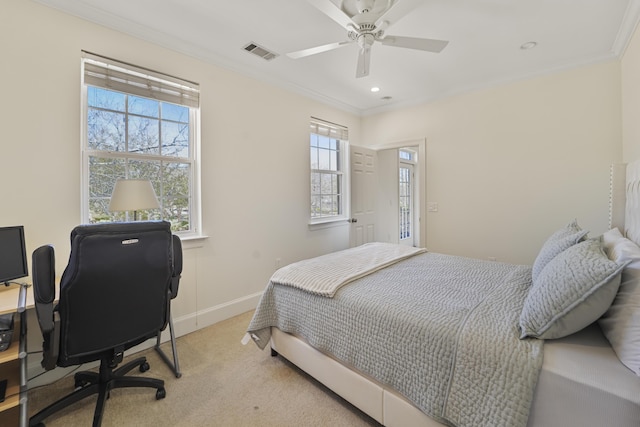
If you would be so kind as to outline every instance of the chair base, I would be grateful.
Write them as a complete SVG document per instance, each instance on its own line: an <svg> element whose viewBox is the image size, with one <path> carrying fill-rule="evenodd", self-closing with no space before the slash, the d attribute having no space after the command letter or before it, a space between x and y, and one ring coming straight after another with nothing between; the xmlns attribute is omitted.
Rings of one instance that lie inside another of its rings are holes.
<svg viewBox="0 0 640 427"><path fill-rule="evenodd" d="M173 316L169 315L169 322L170 338L172 349L173 362L172 362L160 347L161 341L161 331L158 332L157 337L156 343L154 347L157 352L162 359L168 366L173 372L176 378L180 378L182 374L180 370L177 351L176 342L173 325L172 317Z"/></svg>
<svg viewBox="0 0 640 427"><path fill-rule="evenodd" d="M29 427L42 426L45 418L87 397L98 394L93 420L93 427L100 427L104 411L104 406L112 389L128 387L147 387L156 389L156 399L163 399L166 395L163 380L143 377L125 376L128 372L137 367L142 373L150 369L145 357L141 357L127 363L116 369L112 368L108 359L102 359L100 365L99 372L82 371L74 375L76 390L70 394L48 406L30 418Z"/></svg>

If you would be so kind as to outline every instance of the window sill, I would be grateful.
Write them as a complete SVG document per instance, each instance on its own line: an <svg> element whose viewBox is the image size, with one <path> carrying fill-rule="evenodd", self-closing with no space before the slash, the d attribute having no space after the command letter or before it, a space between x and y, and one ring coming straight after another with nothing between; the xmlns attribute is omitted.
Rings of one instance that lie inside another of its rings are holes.
<svg viewBox="0 0 640 427"><path fill-rule="evenodd" d="M330 219L323 221L318 221L307 224L310 231L338 227L344 227L350 224L347 218L341 218L339 219Z"/></svg>
<svg viewBox="0 0 640 427"><path fill-rule="evenodd" d="M180 239L182 243L183 249L190 249L199 248L204 246L204 242L210 237L206 235L201 235L190 234L186 235L179 235Z"/></svg>

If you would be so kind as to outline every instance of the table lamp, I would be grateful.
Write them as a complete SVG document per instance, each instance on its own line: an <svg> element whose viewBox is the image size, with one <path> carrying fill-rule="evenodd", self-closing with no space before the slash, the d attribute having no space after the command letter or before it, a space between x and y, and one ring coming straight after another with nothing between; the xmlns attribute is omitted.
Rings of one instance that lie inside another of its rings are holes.
<svg viewBox="0 0 640 427"><path fill-rule="evenodd" d="M134 221L137 221L137 210L155 209L160 207L159 203L150 180L146 179L118 179L114 187L108 209L112 212L123 211L134 211Z"/></svg>

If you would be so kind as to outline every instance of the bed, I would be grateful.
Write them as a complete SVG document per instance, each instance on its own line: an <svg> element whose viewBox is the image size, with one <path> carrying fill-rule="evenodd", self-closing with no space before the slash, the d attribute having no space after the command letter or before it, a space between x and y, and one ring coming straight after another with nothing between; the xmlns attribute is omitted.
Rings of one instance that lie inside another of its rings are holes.
<svg viewBox="0 0 640 427"><path fill-rule="evenodd" d="M640 247L640 162L611 166L610 232L591 237L575 220L550 235L531 267L447 255L377 243L295 263L276 272L267 286L247 331L250 338L261 348L271 347L272 355L280 354L385 426L607 426L640 426Z"/></svg>

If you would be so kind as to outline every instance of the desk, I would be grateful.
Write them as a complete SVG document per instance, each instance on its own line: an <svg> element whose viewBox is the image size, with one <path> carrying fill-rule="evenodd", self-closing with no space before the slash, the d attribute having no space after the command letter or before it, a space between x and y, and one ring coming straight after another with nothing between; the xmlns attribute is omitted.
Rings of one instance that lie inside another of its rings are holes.
<svg viewBox="0 0 640 427"><path fill-rule="evenodd" d="M0 380L8 379L4 402L0 402L0 425L5 426L17 425L26 426L27 420L27 387L26 364L27 355L26 342L26 308L28 303L27 286L14 284L9 286L0 285L0 314L19 313L14 318L14 330L11 345L7 350L0 352ZM32 296L30 305L34 304Z"/></svg>

